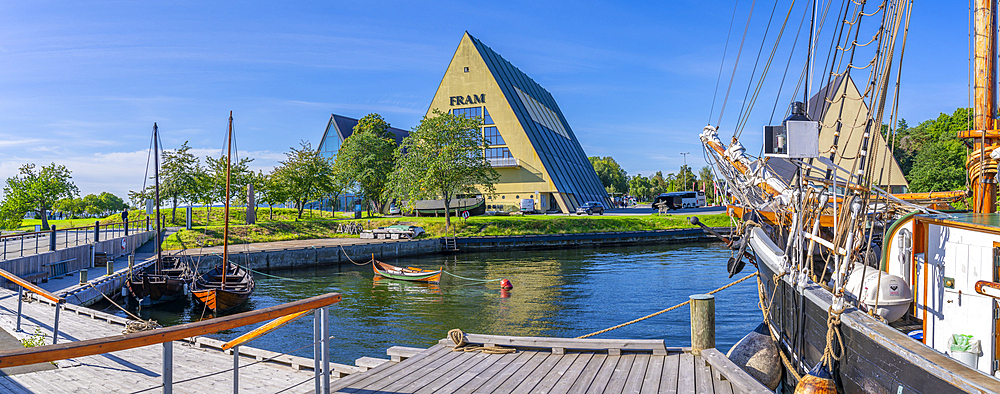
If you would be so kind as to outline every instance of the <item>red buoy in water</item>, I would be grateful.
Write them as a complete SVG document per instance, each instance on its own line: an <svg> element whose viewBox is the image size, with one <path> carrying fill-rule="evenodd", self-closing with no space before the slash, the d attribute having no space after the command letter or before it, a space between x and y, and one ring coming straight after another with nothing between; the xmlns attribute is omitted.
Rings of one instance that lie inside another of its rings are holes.
<svg viewBox="0 0 1000 394"><path fill-rule="evenodd" d="M511 282L507 279L502 279L500 285L501 283L501 288L505 290L512 290L513 288L513 286Z"/></svg>

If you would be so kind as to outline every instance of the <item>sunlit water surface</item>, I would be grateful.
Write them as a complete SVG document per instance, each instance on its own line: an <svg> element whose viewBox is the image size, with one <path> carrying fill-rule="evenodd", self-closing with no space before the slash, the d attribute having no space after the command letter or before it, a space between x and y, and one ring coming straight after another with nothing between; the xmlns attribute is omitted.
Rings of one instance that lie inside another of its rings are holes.
<svg viewBox="0 0 1000 394"><path fill-rule="evenodd" d="M286 280L256 275L257 289L242 311L268 307L330 292L341 292L343 300L331 307L331 361L353 365L353 360L365 356L385 358L385 349L392 346L430 347L456 327L470 333L523 336L575 337L635 319L687 300L690 294L704 293L729 283L725 266L729 253L723 245L717 243L587 248L535 251L509 251L440 255L389 260L393 265L432 268L442 267L456 275L473 278L509 278L515 285L508 298L502 297L498 283L475 283L445 275L439 285L428 285L373 278L371 267L344 266L269 272ZM756 302L756 285L752 279L716 294L717 347L724 352L761 321ZM600 338L665 339L667 346L689 346L689 309L685 307L595 337ZM312 357L312 316L308 316L250 342L248 346ZM192 301L179 301L170 305L142 309L141 315L169 326L199 320L205 311ZM210 335L221 340L233 339L254 327L245 327ZM105 311L121 316L125 314L111 306Z"/></svg>

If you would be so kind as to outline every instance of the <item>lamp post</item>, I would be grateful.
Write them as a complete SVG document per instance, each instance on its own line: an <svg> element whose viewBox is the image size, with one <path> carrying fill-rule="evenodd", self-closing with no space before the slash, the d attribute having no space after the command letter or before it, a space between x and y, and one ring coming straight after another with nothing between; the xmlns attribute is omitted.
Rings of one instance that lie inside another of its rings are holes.
<svg viewBox="0 0 1000 394"><path fill-rule="evenodd" d="M686 168L686 156L691 153L689 152L682 152L679 154L683 155L684 159L684 166L681 170L683 179L682 182L683 186L686 190L686 173L683 172L683 169Z"/></svg>

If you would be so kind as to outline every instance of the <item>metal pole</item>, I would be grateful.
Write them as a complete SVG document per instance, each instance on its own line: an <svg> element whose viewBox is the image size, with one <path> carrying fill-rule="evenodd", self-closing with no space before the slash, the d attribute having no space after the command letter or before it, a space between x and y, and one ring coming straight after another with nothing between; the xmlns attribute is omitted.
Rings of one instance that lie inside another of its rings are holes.
<svg viewBox="0 0 1000 394"><path fill-rule="evenodd" d="M163 393L166 394L172 394L172 341L163 342L163 363L162 367Z"/></svg>
<svg viewBox="0 0 1000 394"><path fill-rule="evenodd" d="M682 181L683 189L681 190L687 190L686 181L686 172L682 172ZM684 160L684 168L686 168L686 156L691 153L689 152L681 152L683 153L679 153L683 156Z"/></svg>
<svg viewBox="0 0 1000 394"><path fill-rule="evenodd" d="M322 318L320 309L316 309L314 313L314 379L315 393L321 393L321 380L320 376L321 372L321 357L322 347L320 335L321 335L321 324Z"/></svg>
<svg viewBox="0 0 1000 394"><path fill-rule="evenodd" d="M703 294L690 295L691 352L692 354L697 356L701 354L701 350L715 348L715 300L713 295Z"/></svg>
<svg viewBox="0 0 1000 394"><path fill-rule="evenodd" d="M19 286L18 299L17 320L16 327L16 331L19 332L21 331L21 314L23 299L23 287Z"/></svg>
<svg viewBox="0 0 1000 394"><path fill-rule="evenodd" d="M61 303L56 303L55 310L55 315L54 320L53 331L52 344L56 344L59 330L59 317L60 315Z"/></svg>
<svg viewBox="0 0 1000 394"><path fill-rule="evenodd" d="M322 366L323 370L322 383L322 392L325 394L330 394L330 364L329 333L329 311L328 307L320 307L321 315L322 355Z"/></svg>
<svg viewBox="0 0 1000 394"><path fill-rule="evenodd" d="M50 228L49 250L50 251L55 251L56 249L56 226L54 225L53 224Z"/></svg>
<svg viewBox="0 0 1000 394"><path fill-rule="evenodd" d="M94 230L95 236L95 242L99 242L100 240L100 223L99 221L95 221L95 232Z"/></svg>
<svg viewBox="0 0 1000 394"><path fill-rule="evenodd" d="M236 394L239 392L239 345L232 347L233 353L233 372L234 370L233 379L233 393Z"/></svg>

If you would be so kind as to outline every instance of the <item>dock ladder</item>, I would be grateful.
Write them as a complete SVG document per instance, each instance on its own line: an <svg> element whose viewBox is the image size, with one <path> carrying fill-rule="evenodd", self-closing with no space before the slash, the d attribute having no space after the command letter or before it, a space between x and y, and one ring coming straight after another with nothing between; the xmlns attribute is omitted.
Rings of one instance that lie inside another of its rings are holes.
<svg viewBox="0 0 1000 394"><path fill-rule="evenodd" d="M447 251L456 251L458 250L457 245L457 237L449 237L445 236L447 237L443 237L444 243L444 250Z"/></svg>

